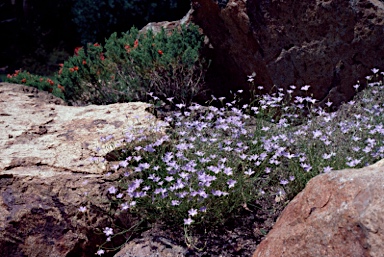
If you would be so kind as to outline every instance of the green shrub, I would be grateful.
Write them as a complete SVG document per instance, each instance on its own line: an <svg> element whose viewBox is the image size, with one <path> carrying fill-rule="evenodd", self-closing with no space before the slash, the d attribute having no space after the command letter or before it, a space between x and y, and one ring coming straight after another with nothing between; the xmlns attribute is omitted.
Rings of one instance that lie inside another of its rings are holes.
<svg viewBox="0 0 384 257"><path fill-rule="evenodd" d="M61 85L58 82L56 77L54 77L50 78L31 74L28 72L19 70L15 70L14 74L8 74L6 80L6 82L21 84L39 89L40 90L47 91L60 98L65 99L64 92L65 92L65 88Z"/></svg>
<svg viewBox="0 0 384 257"><path fill-rule="evenodd" d="M66 90L65 91L66 98L71 102L102 104L114 103L118 101L118 90L114 90L114 86L110 86L112 72L107 68L111 65L108 64L109 60L104 57L103 47L97 43L93 44L88 44L85 51L84 47L75 49L75 55L69 58L62 66L58 74L58 78L61 84L65 86Z"/></svg>
<svg viewBox="0 0 384 257"><path fill-rule="evenodd" d="M105 48L98 44L88 44L86 49L80 48L74 56L64 63L58 77L61 84L66 87L65 94L67 99L71 101L80 101L84 103L104 104L139 100L145 101L148 93L152 92L161 97L174 97L177 102L190 103L194 97L203 91L203 78L208 64L200 58L199 54L203 41L203 37L199 32L198 27L194 25L177 27L169 35L163 30L156 35L150 30L145 34L140 34L136 27L119 37L115 33L106 41Z"/></svg>
<svg viewBox="0 0 384 257"><path fill-rule="evenodd" d="M153 92L156 96L163 97L174 97L175 102L183 102L189 104L195 96L203 92L203 78L208 65L204 60L200 58L199 52L203 43L203 37L200 33L197 26L193 25L176 27L168 36L164 29L156 35L150 30L145 34L139 35L137 29L133 28L127 33L123 33L122 37L118 38L116 33L112 34L106 43L106 55L114 66L110 67L116 75L116 79L115 83L120 85L121 88L127 88L127 93L133 94L131 97L143 100L148 92Z"/></svg>

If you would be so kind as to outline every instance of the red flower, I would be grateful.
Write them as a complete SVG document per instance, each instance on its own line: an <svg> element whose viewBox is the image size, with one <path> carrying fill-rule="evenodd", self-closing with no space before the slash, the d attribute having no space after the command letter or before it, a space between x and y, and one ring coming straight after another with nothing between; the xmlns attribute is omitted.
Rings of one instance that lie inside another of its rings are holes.
<svg viewBox="0 0 384 257"><path fill-rule="evenodd" d="M82 63L84 65L86 65L86 60L83 60Z"/></svg>
<svg viewBox="0 0 384 257"><path fill-rule="evenodd" d="M124 46L124 47L126 50L128 54L131 50L129 45Z"/></svg>
<svg viewBox="0 0 384 257"><path fill-rule="evenodd" d="M75 66L73 67L74 71L78 71L79 69L79 67L77 66Z"/></svg>
<svg viewBox="0 0 384 257"><path fill-rule="evenodd" d="M158 50L158 54L163 55L163 51L162 50Z"/></svg>
<svg viewBox="0 0 384 257"><path fill-rule="evenodd" d="M74 68L69 68L70 73L71 72L74 72Z"/></svg>
<svg viewBox="0 0 384 257"><path fill-rule="evenodd" d="M47 81L50 85L54 85L54 81L52 81L52 80L48 78Z"/></svg>
<svg viewBox="0 0 384 257"><path fill-rule="evenodd" d="M65 90L65 88L59 84L57 86L61 91L62 92L66 91Z"/></svg>
<svg viewBox="0 0 384 257"><path fill-rule="evenodd" d="M104 54L102 52L100 55L100 58L103 62L105 59Z"/></svg>
<svg viewBox="0 0 384 257"><path fill-rule="evenodd" d="M97 43L94 44L95 47L99 47L101 45Z"/></svg>
<svg viewBox="0 0 384 257"><path fill-rule="evenodd" d="M21 81L22 83L26 83L26 79L24 77Z"/></svg>
<svg viewBox="0 0 384 257"><path fill-rule="evenodd" d="M134 42L134 48L138 47L139 41L138 43L138 39L137 38Z"/></svg>
<svg viewBox="0 0 384 257"><path fill-rule="evenodd" d="M74 53L77 57L78 56L78 52L81 51L79 50L83 48L81 47L77 47L74 49Z"/></svg>
<svg viewBox="0 0 384 257"><path fill-rule="evenodd" d="M8 74L7 73L7 78L12 78L12 75Z"/></svg>

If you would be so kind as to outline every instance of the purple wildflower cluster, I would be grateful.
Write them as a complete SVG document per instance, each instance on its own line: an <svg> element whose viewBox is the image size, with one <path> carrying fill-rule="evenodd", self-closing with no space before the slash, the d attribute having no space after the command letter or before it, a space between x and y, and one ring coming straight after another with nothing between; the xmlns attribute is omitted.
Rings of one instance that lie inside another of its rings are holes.
<svg viewBox="0 0 384 257"><path fill-rule="evenodd" d="M141 130L130 130L126 132L124 140L118 141L119 145L135 145L132 154L111 168L115 171L123 169L126 182L123 186L109 188L108 193L121 201L120 208L124 211L128 210L135 211L150 205L164 212L164 218L169 212L181 214L180 220L188 227L196 222L211 221L213 216L223 217L222 213L229 210L228 204L239 206L253 199L269 194L274 194L277 201L284 201L286 193L297 194L309 179L320 173L327 173L333 170L370 164L380 158L384 158L384 116L384 105L380 99L384 99L384 90L382 81L378 80L379 70L373 69L374 74L370 79L377 78L367 89L357 96L356 100L342 106L338 112L328 112L333 102L327 101L324 108L316 106L317 100L308 95L310 86L306 85L297 90L292 84L286 91L279 89L276 93L259 96L256 106L244 105L240 107L236 99L232 102L224 103L223 98L213 99L223 103L221 108L212 106L206 107L196 104L188 107L182 104L175 105L179 108L164 120L175 125L171 133L163 134L156 138ZM157 132L164 131L164 124L151 128ZM104 232L108 237L112 235L112 229L105 227ZM111 141L114 137L109 136L101 138L103 143ZM252 84L255 73L247 78ZM139 142L151 142L144 145Z"/></svg>

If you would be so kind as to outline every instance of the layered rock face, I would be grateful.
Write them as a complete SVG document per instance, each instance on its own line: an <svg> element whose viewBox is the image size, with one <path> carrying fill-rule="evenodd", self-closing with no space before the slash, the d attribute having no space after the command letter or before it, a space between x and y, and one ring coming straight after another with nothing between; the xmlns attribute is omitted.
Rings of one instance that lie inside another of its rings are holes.
<svg viewBox="0 0 384 257"><path fill-rule="evenodd" d="M255 84L264 86L268 92L275 86L279 88L285 88L291 85L295 85L299 88L305 85L312 85L308 93L321 101L331 100L337 105L352 98L355 92L352 86L359 80L363 83L372 68L384 69L384 2L377 0L359 0L355 1L335 0L302 1L284 0L230 0L225 4L218 5L217 1L207 0L193 0L192 4L194 11L192 15L192 21L201 27L213 46L212 55L212 62L207 78L207 82L214 91L215 95L226 94L229 89L249 89L250 85L247 81L247 76L256 71Z"/></svg>
<svg viewBox="0 0 384 257"><path fill-rule="evenodd" d="M384 191L384 159L374 165L360 169L347 169L320 175L310 180L305 189L290 202L281 215L274 227L257 248L253 257L274 257L278 256L293 257L347 256L351 257L374 256L383 256L384 234L384 201L383 197Z"/></svg>
<svg viewBox="0 0 384 257"><path fill-rule="evenodd" d="M124 103L102 106L91 106L80 107L66 106L65 102L45 92L15 84L0 83L0 253L0 257L37 256L51 257L66 256L94 256L97 245L105 242L105 236L95 233L95 229L124 221L125 225L130 226L129 217L112 217L108 215L110 203L107 199L107 190L112 185L117 185L114 181L118 175L104 176L109 170L108 160L95 165L88 159L92 156L104 156L118 145L110 145L108 149L97 151L97 147L101 146L100 137L111 135L116 140L122 139L128 128L148 131L153 126L160 126L162 122L146 111L147 103ZM81 211L80 207L86 208Z"/></svg>

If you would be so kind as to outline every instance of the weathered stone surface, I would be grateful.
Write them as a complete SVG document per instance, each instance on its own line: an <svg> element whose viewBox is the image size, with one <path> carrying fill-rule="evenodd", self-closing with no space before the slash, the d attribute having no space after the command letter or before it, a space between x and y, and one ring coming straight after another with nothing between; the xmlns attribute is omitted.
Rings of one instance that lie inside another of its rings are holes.
<svg viewBox="0 0 384 257"><path fill-rule="evenodd" d="M281 215L274 227L257 248L253 257L271 257L282 256L287 257L314 256L348 256L352 257L373 256L383 256L384 248L384 162L380 161L374 165L360 169L347 169L320 175L310 180L305 189L290 202Z"/></svg>
<svg viewBox="0 0 384 257"><path fill-rule="evenodd" d="M172 31L176 28L181 25L186 25L190 23L191 17L193 10L191 9L182 19L175 21L150 22L140 30L140 34L141 33L145 34L148 30L151 30L156 34L160 32L163 28L166 32L170 32Z"/></svg>
<svg viewBox="0 0 384 257"><path fill-rule="evenodd" d="M255 85L263 85L268 92L274 85L285 88L292 84L297 86L312 85L308 94L313 94L316 99L327 101L328 97L336 105L351 98L355 92L352 86L359 80L364 83L364 77L371 74L370 69L375 68L384 69L384 2L377 0L360 0L356 1L334 0L301 1L285 0L229 0L225 7L219 7L217 1L207 0L193 0L192 4L194 11L192 15L192 21L201 27L213 46L212 61L207 77L207 82L210 88L214 89L216 96L226 94L229 89L248 89L247 76L256 71Z"/></svg>
<svg viewBox="0 0 384 257"><path fill-rule="evenodd" d="M105 242L105 236L95 234L94 228L102 228L113 223L118 223L125 219L125 225L129 226L130 218L120 216L112 217L108 215L110 204L106 200L107 188L116 184L112 181L119 175L104 176L109 166L107 161L99 165L92 164L88 159L92 156L103 156L108 152L113 150L113 146L107 151L96 151L101 136L112 135L116 141L121 139L128 128L147 129L160 122L146 111L147 103L137 103L116 104L105 106L90 106L80 107L66 106L64 102L47 93L19 85L0 82L0 253L0 257L25 257L57 257L61 256L74 257L94 256L97 245ZM85 212L79 212L80 206L87 208Z"/></svg>
<svg viewBox="0 0 384 257"><path fill-rule="evenodd" d="M185 256L187 250L180 246L175 244L170 240L166 238L159 236L146 236L148 237L134 239L126 244L114 257L180 257Z"/></svg>
<svg viewBox="0 0 384 257"><path fill-rule="evenodd" d="M98 167L89 165L89 157L94 156L100 156L106 152L97 153L96 149L100 144L100 136L113 135L116 141L124 138L124 134L128 128L135 126L137 128L149 128L159 124L155 117L146 111L148 104L138 102L113 104L106 106L97 106L93 105L78 107L60 105L39 100L41 96L47 96L43 91L36 94L20 93L30 89L22 86L2 83L0 87L0 149L1 153L0 160L0 170L7 170L7 173L12 173L12 170L18 167L26 167L23 172L34 173L40 171L42 167L50 167L54 170L99 174L105 170L105 164Z"/></svg>

